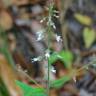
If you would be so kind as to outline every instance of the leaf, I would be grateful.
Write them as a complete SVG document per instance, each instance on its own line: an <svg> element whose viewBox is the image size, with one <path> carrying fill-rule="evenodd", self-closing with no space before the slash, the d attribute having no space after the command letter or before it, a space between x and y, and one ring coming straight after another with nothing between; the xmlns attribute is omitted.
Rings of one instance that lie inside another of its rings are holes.
<svg viewBox="0 0 96 96"><path fill-rule="evenodd" d="M55 80L51 82L51 87L56 88L60 88L67 82L72 78L68 75L65 75L65 76L59 79Z"/></svg>
<svg viewBox="0 0 96 96"><path fill-rule="evenodd" d="M9 49L8 43L8 39L7 35L5 31L1 26L0 29L0 38L1 38L3 42L0 47L0 52L5 55L6 58L11 66L15 69L15 63L11 55L11 52L10 54L8 47Z"/></svg>
<svg viewBox="0 0 96 96"><path fill-rule="evenodd" d="M34 88L24 83L17 80L16 79L16 84L21 88L24 94L23 96L46 96L45 91L43 88Z"/></svg>
<svg viewBox="0 0 96 96"><path fill-rule="evenodd" d="M72 66L71 67L73 59L73 54L69 51L62 51L58 53L54 53L50 56L49 61L49 63L52 64L58 60L61 60L64 64L66 68L71 68Z"/></svg>
<svg viewBox="0 0 96 96"><path fill-rule="evenodd" d="M74 16L80 23L85 25L90 26L92 24L92 20L89 16L80 14L79 13L75 13Z"/></svg>
<svg viewBox="0 0 96 96"><path fill-rule="evenodd" d="M12 28L13 24L13 20L12 20L11 16L7 11L3 10L2 12L1 10L0 17L0 25L3 29L8 30L11 28Z"/></svg>
<svg viewBox="0 0 96 96"><path fill-rule="evenodd" d="M6 87L6 88L11 96L13 96L13 94L16 94L20 95L21 93L19 89L15 83L14 82L16 79L15 72L12 67L11 67L3 54L0 54L0 79L4 81L3 82ZM3 85L2 87L4 87ZM0 88L0 90L1 90L1 89ZM6 92L7 92L7 91L6 90ZM14 90L14 93L13 92ZM0 96L1 96L1 95L0 94ZM17 96L18 95L16 95L16 96Z"/></svg>
<svg viewBox="0 0 96 96"><path fill-rule="evenodd" d="M49 63L52 64L57 61L58 57L58 55L57 57L58 53L53 53L49 58Z"/></svg>
<svg viewBox="0 0 96 96"><path fill-rule="evenodd" d="M71 68L72 67L71 64L72 66L73 57L72 53L69 51L64 51L66 52L62 51L59 53L60 57L58 58L62 58L61 59L65 64L66 69L67 68Z"/></svg>
<svg viewBox="0 0 96 96"><path fill-rule="evenodd" d="M83 35L85 46L87 48L89 48L91 46L95 39L95 33L94 29L84 28Z"/></svg>
<svg viewBox="0 0 96 96"><path fill-rule="evenodd" d="M77 70L75 69L71 69L70 72L65 75L59 79L52 81L50 86L54 88L58 88L57 89L62 87L63 85L69 81L77 74Z"/></svg>
<svg viewBox="0 0 96 96"><path fill-rule="evenodd" d="M0 76L0 96L10 96L8 90L6 86Z"/></svg>

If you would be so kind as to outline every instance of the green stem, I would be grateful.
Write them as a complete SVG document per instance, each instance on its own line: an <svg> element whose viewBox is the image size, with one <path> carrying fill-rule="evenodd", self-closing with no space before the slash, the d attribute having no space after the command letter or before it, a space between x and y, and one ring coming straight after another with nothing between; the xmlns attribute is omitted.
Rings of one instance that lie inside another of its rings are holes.
<svg viewBox="0 0 96 96"><path fill-rule="evenodd" d="M50 18L52 18L53 12L53 5L54 7L53 1L49 6L49 10L48 23L49 21L47 29L48 35L48 51L50 51L50 49L51 43L50 45L51 39L51 32L52 30L51 25ZM48 61L48 77L47 90L47 95L50 96L50 68L49 57L47 61Z"/></svg>
<svg viewBox="0 0 96 96"><path fill-rule="evenodd" d="M49 57L48 60L48 81L47 90L48 96L50 95L50 68ZM48 29L49 29L48 33L49 31L48 36L48 50L50 50L50 35L51 37L50 33L51 29L50 31L50 25Z"/></svg>

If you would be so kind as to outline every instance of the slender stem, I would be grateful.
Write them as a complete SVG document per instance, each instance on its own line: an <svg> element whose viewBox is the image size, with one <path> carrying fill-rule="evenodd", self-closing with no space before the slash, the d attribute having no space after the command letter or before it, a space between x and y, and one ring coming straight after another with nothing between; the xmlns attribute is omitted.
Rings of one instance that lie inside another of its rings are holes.
<svg viewBox="0 0 96 96"><path fill-rule="evenodd" d="M85 69L91 65L94 65L92 64L96 63L96 60L93 61L88 64L87 64L80 68L72 71L72 72L68 75L72 78L76 76L80 76L78 74L78 72L80 72L84 69Z"/></svg>
<svg viewBox="0 0 96 96"><path fill-rule="evenodd" d="M75 76L78 76L78 72L82 71L84 69L90 66L90 65L93 65L94 63L96 63L96 60L95 60L89 63L89 64L87 64L76 70L76 71L75 70L73 74L70 75L73 77L73 75ZM75 75L74 74L75 74Z"/></svg>
<svg viewBox="0 0 96 96"><path fill-rule="evenodd" d="M48 62L48 79L47 92L48 96L50 95L50 68L49 59Z"/></svg>
<svg viewBox="0 0 96 96"><path fill-rule="evenodd" d="M49 57L48 60L48 81L47 90L48 96L50 95L50 68ZM51 30L49 25L48 32L48 50L50 50L50 35L51 37L50 32Z"/></svg>
<svg viewBox="0 0 96 96"><path fill-rule="evenodd" d="M84 69L95 63L96 63L96 61L94 61L90 63L85 65L76 71L79 72Z"/></svg>
<svg viewBox="0 0 96 96"><path fill-rule="evenodd" d="M51 30L52 32L51 23L52 21L49 20L52 19L53 11L53 5L54 7L53 1L51 4L50 2L49 9L48 24L47 30L48 34L48 50L50 53L50 48L51 42L50 44L51 40ZM47 59L48 63L48 76L47 89L47 95L50 96L50 67L49 58Z"/></svg>

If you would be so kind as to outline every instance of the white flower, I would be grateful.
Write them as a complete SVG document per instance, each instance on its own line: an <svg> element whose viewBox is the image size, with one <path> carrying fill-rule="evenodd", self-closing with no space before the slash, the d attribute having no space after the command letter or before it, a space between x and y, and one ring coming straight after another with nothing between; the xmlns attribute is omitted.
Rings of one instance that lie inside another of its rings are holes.
<svg viewBox="0 0 96 96"><path fill-rule="evenodd" d="M55 71L54 67L52 67L51 70L53 73L56 73L56 69Z"/></svg>
<svg viewBox="0 0 96 96"><path fill-rule="evenodd" d="M62 42L61 36L60 36L56 34L55 37L56 35L56 41L59 42L61 41Z"/></svg>
<svg viewBox="0 0 96 96"><path fill-rule="evenodd" d="M76 83L76 77L73 77L74 82Z"/></svg>
<svg viewBox="0 0 96 96"><path fill-rule="evenodd" d="M54 17L59 18L59 16L54 14Z"/></svg>
<svg viewBox="0 0 96 96"><path fill-rule="evenodd" d="M47 18L48 17L44 17L41 21L40 19L40 23L43 23Z"/></svg>
<svg viewBox="0 0 96 96"><path fill-rule="evenodd" d="M43 39L44 37L44 31L42 30L38 32L36 32L37 37L37 41L39 41Z"/></svg>
<svg viewBox="0 0 96 96"><path fill-rule="evenodd" d="M48 25L52 26L55 30L56 28L56 27L53 21L48 21L47 24Z"/></svg>
<svg viewBox="0 0 96 96"><path fill-rule="evenodd" d="M50 50L47 50L45 54L46 59L48 59L50 56Z"/></svg>
<svg viewBox="0 0 96 96"><path fill-rule="evenodd" d="M42 57L40 55L39 57L33 58L32 61L33 62L41 61L42 59Z"/></svg>
<svg viewBox="0 0 96 96"><path fill-rule="evenodd" d="M56 27L54 23L52 21L51 25L55 30L56 28Z"/></svg>
<svg viewBox="0 0 96 96"><path fill-rule="evenodd" d="M48 25L52 26L55 30L56 28L56 27L53 21L52 22L52 17L50 16L49 15L47 25L50 26Z"/></svg>

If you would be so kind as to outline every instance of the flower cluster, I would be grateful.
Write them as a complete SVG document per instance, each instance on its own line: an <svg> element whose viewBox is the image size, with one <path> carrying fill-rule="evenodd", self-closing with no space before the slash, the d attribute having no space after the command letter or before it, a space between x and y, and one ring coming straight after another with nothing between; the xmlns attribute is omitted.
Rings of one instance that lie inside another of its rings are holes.
<svg viewBox="0 0 96 96"><path fill-rule="evenodd" d="M50 50L46 50L45 54L45 58L48 59L50 56Z"/></svg>
<svg viewBox="0 0 96 96"><path fill-rule="evenodd" d="M44 58L42 56L38 56L38 57L32 59L32 62L35 62L40 61Z"/></svg>
<svg viewBox="0 0 96 96"><path fill-rule="evenodd" d="M50 57L50 50L46 50L45 53L45 55L43 56L39 56L32 59L32 62L35 62L43 60L44 58L47 59Z"/></svg>
<svg viewBox="0 0 96 96"><path fill-rule="evenodd" d="M61 36L60 36L56 34L55 37L56 37L56 41L59 42L61 41L62 43L62 39Z"/></svg>
<svg viewBox="0 0 96 96"><path fill-rule="evenodd" d="M41 23L43 23L45 20L47 22L47 26L50 26L54 28L55 30L56 28L56 27L52 19L53 17L58 18L60 17L56 14L59 14L59 11L55 10L54 11L54 7L53 3L49 5L50 6L45 8L49 11L49 15L48 16L43 18L40 22Z"/></svg>
<svg viewBox="0 0 96 96"><path fill-rule="evenodd" d="M37 32L36 31L37 41L41 41L44 37L44 30L41 30Z"/></svg>
<svg viewBox="0 0 96 96"><path fill-rule="evenodd" d="M60 17L56 14L58 14L60 13L56 10L54 10L54 4L52 3L48 6L50 7L46 7L46 8L49 13L49 15L43 18L40 22L41 23L46 22L47 26L46 30L49 26L50 27L51 27L55 29L56 29L56 27L52 19L53 17L58 18ZM32 62L35 62L40 61L45 58L48 59L50 56L50 50L46 50L44 55L42 56L37 57L32 59ZM37 41L42 41L40 40L44 39L45 35L44 37L44 33L45 31L48 32L45 30L41 30L37 32L36 31ZM55 38L57 42L62 42L62 40L61 36L60 36L56 34L55 33Z"/></svg>

